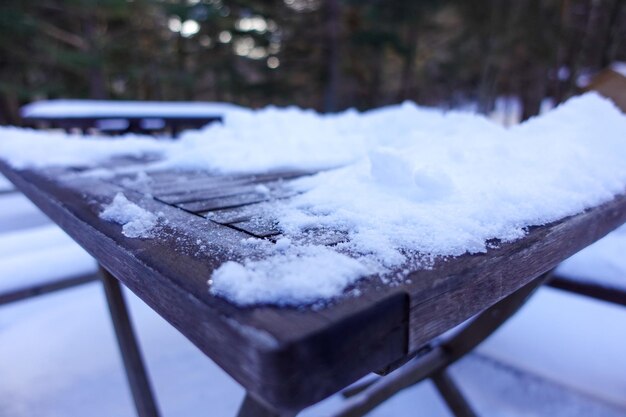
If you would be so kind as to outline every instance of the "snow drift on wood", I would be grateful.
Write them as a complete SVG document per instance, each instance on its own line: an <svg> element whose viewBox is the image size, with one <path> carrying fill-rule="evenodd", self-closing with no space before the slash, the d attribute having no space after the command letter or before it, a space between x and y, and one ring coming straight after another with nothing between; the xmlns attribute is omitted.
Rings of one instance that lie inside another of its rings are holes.
<svg viewBox="0 0 626 417"><path fill-rule="evenodd" d="M122 233L126 236L132 238L147 238L152 237L153 230L157 223L157 216L129 201L122 193L118 193L110 205L106 206L104 210L101 212L100 217L105 220L117 223L123 226Z"/></svg>
<svg viewBox="0 0 626 417"><path fill-rule="evenodd" d="M18 166L41 166L51 162L72 164L80 154L89 163L126 152L137 154L143 152L161 155L148 169L199 169L222 173L274 171L284 169L311 170L327 169L321 173L295 181L292 185L300 194L289 199L266 203L268 215L278 220L278 227L290 244L280 243L280 253L267 253L266 259L235 259L213 273L211 291L240 304L266 302L292 305L337 295L361 276L378 274L383 281L402 281L408 271L428 267L432 258L484 252L489 248L487 242L515 240L525 235L527 227L546 224L611 200L626 189L626 117L610 102L592 93L573 99L544 115L507 130L478 115L427 109L406 103L359 114L354 111L324 116L294 108L236 112L224 125L213 125L194 133L186 133L179 142L163 144L142 139L109 142L109 147L97 140L83 140L13 129L0 129L0 155ZM301 237L309 230L337 231L347 238L333 247L315 246ZM31 151L31 138L47 142L45 153ZM316 275L310 271L324 270L337 265L333 273ZM124 233L143 235L130 225ZM125 214L121 202L117 215Z"/></svg>

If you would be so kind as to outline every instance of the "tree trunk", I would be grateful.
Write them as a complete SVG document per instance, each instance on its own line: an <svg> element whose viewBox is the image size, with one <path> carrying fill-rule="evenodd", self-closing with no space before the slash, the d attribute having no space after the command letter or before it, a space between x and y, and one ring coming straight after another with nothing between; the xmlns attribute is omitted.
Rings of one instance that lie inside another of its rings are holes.
<svg viewBox="0 0 626 417"><path fill-rule="evenodd" d="M620 28L626 23L626 14L624 8L626 1L622 0L614 0L613 7L610 8L609 15L609 22L607 26L605 41L603 47L603 51L600 64L601 68L608 67L613 62L615 54L615 47Z"/></svg>
<svg viewBox="0 0 626 417"><path fill-rule="evenodd" d="M96 23L96 17L90 14L86 17L84 29L86 39L87 39L89 52L93 61L90 65L88 72L89 92L90 99L106 99L107 97L105 77L102 66L102 59L99 46L97 43Z"/></svg>
<svg viewBox="0 0 626 417"><path fill-rule="evenodd" d="M398 97L398 101L404 101L415 97L414 91L413 80L415 68L415 62L418 43L418 27L414 19L410 19L408 23L406 43L407 45L407 53L406 53L401 74L401 83Z"/></svg>
<svg viewBox="0 0 626 417"><path fill-rule="evenodd" d="M338 110L338 88L340 81L340 36L341 14L339 0L327 0L327 28L328 32L327 43L327 51L328 55L327 62L327 79L324 97L324 111L331 112Z"/></svg>
<svg viewBox="0 0 626 417"><path fill-rule="evenodd" d="M545 95L546 89L545 81L546 79L546 70L542 67L540 67L530 64L525 67L520 69L524 75L521 87L520 96L522 108L522 121L526 120L540 113L541 103Z"/></svg>
<svg viewBox="0 0 626 417"><path fill-rule="evenodd" d="M17 125L21 125L21 120L19 108L19 102L17 98L16 94L10 92L6 92L0 95L0 124Z"/></svg>

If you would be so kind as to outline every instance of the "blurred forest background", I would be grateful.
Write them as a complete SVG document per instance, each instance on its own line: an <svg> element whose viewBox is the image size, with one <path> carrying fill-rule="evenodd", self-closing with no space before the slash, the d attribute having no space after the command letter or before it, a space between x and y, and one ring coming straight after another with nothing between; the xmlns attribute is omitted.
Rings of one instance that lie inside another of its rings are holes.
<svg viewBox="0 0 626 417"><path fill-rule="evenodd" d="M480 112L489 112L498 97L518 97L524 119L537 113L545 96L557 103L578 91L577 81L615 61L626 61L626 1L620 0L243 0L1 0L0 5L0 123L19 124L19 106L38 99L67 98L228 101L252 107L293 104L322 111L334 111L352 107L364 109L410 100L427 105L457 107L472 103Z"/></svg>

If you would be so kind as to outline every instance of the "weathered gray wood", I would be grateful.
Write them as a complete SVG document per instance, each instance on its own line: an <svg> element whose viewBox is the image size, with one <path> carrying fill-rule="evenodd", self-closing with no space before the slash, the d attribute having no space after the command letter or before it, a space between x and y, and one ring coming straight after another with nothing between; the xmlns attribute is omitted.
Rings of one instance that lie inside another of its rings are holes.
<svg viewBox="0 0 626 417"><path fill-rule="evenodd" d="M252 175L248 174L230 175L210 175L200 172L186 173L180 173L178 180L175 176L166 181L164 181L160 178L152 184L152 194L158 197L171 197L195 192L215 190L216 189L225 189L236 186L264 183L285 180L289 180L308 175L312 172L302 171L281 171Z"/></svg>
<svg viewBox="0 0 626 417"><path fill-rule="evenodd" d="M281 232L276 226L276 222L270 219L258 218L252 218L247 220L239 222L231 223L229 225L237 229L251 234L256 237L260 238L264 238L277 235Z"/></svg>
<svg viewBox="0 0 626 417"><path fill-rule="evenodd" d="M249 179L230 176L214 177L203 175L194 175L182 179L165 182L157 181L153 183L151 187L153 195L160 198L164 197L166 199L170 197L174 197L188 194L194 192L203 191L207 191L244 184L251 183Z"/></svg>
<svg viewBox="0 0 626 417"><path fill-rule="evenodd" d="M224 192L225 196L211 197L206 198L202 194L198 194L193 198L198 198L195 201L173 204L177 207L195 213L199 213L216 210L234 208L263 202L277 199L281 199L291 197L297 195L297 191L286 188L280 189L279 188L270 190L269 192L261 191L251 188L247 192L232 194L228 191ZM214 195L216 192L210 192L209 195Z"/></svg>
<svg viewBox="0 0 626 417"><path fill-rule="evenodd" d="M232 208L268 201L272 198L266 193L252 191L248 193L225 197L214 198L186 203L177 204L176 206L182 209L195 213L221 209Z"/></svg>
<svg viewBox="0 0 626 417"><path fill-rule="evenodd" d="M266 207L263 203L259 204L252 204L234 208L217 210L197 213L200 215L220 224L229 224L244 221L256 216L270 216L264 212Z"/></svg>
<svg viewBox="0 0 626 417"><path fill-rule="evenodd" d="M286 189L289 185L283 180L277 181L265 182L240 180L238 181L230 181L226 183L220 182L207 183L205 182L193 187L188 188L186 192L179 192L172 194L156 195L160 200L170 204L177 204L233 196L257 192L260 186L267 187L267 194L281 195L281 189Z"/></svg>

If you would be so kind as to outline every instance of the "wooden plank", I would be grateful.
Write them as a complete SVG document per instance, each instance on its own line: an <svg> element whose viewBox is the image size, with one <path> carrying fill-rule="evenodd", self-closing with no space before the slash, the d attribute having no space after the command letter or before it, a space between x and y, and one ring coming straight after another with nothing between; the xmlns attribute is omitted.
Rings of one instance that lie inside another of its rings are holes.
<svg viewBox="0 0 626 417"><path fill-rule="evenodd" d="M195 213L201 213L209 211L232 208L274 200L288 198L298 194L298 191L286 188L287 189L275 189L268 192L254 190L238 194L209 198L186 203L175 204L175 206L187 211ZM224 194L230 194L226 190Z"/></svg>
<svg viewBox="0 0 626 417"><path fill-rule="evenodd" d="M156 195L160 200L173 205L204 200L234 196L242 194L255 193L263 193L276 196L285 195L294 195L297 191L290 190L288 185L284 180L267 182L247 182L242 180L240 181L217 182L197 188L189 188L188 192L162 195Z"/></svg>
<svg viewBox="0 0 626 417"><path fill-rule="evenodd" d="M235 195L253 192L255 191L255 186L244 182L239 182L233 181L228 183L218 182L213 183L210 185L204 185L200 187L195 187L187 189L185 192L180 192L172 194L156 195L158 199L166 203L174 205L208 199L233 196Z"/></svg>
<svg viewBox="0 0 626 417"><path fill-rule="evenodd" d="M233 208L221 209L197 213L200 215L220 224L229 224L244 221L256 216L270 216L265 212L269 207L265 204L262 203L258 204L252 204Z"/></svg>
<svg viewBox="0 0 626 417"><path fill-rule="evenodd" d="M178 181L158 182L151 184L151 193L157 197L173 197L179 195L184 195L193 192L203 190L208 190L225 187L231 184L239 184L247 182L244 180L228 176L226 177L196 176L194 177L187 177Z"/></svg>
<svg viewBox="0 0 626 417"><path fill-rule="evenodd" d="M271 219L263 218L252 218L247 220L233 223L228 225L237 229L248 233L256 237L261 238L266 238L272 236L279 235L280 231L277 226L275 221Z"/></svg>
<svg viewBox="0 0 626 417"><path fill-rule="evenodd" d="M199 176L196 178L189 178L179 181L171 181L166 183L156 182L152 185L152 194L159 197L171 198L179 194L186 194L206 190L212 190L236 185L255 184L289 180L312 174L307 171L288 171L286 172L272 172L264 174L250 175L238 174L240 175L221 175Z"/></svg>
<svg viewBox="0 0 626 417"><path fill-rule="evenodd" d="M253 192L239 194L234 196L213 198L194 202L177 204L176 206L184 210L195 213L210 211L214 210L239 207L246 205L268 201L272 198L267 193Z"/></svg>

